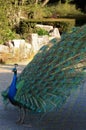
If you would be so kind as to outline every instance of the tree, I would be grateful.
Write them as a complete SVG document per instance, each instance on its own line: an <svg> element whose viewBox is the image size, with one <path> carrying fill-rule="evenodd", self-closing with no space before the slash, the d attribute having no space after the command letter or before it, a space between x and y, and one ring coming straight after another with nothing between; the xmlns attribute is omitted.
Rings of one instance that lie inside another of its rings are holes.
<svg viewBox="0 0 86 130"><path fill-rule="evenodd" d="M48 0L44 0L42 6L43 7L50 1Z"/></svg>
<svg viewBox="0 0 86 130"><path fill-rule="evenodd" d="M0 44L5 42L5 41L10 39L14 37L13 34L14 36L14 32L12 32L11 27L11 25L14 19L14 16L13 11L14 11L12 6L12 2L14 1L6 1L0 0ZM6 7L10 6L9 7L9 8Z"/></svg>
<svg viewBox="0 0 86 130"><path fill-rule="evenodd" d="M38 1L40 0L35 0L35 3L38 4Z"/></svg>
<svg viewBox="0 0 86 130"><path fill-rule="evenodd" d="M43 3L41 0L42 5L43 8L50 0L43 0ZM35 0L35 4L37 4L41 1L40 0Z"/></svg>

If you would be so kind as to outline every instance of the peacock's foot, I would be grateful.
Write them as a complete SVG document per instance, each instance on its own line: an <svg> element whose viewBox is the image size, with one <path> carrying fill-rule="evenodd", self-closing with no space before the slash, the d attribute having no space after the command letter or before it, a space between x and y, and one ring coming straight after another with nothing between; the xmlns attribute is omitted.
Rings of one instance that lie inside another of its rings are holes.
<svg viewBox="0 0 86 130"><path fill-rule="evenodd" d="M20 119L19 119L15 122L18 124L24 124L24 120Z"/></svg>
<svg viewBox="0 0 86 130"><path fill-rule="evenodd" d="M20 119L21 120L17 120L16 123L20 125L22 125L26 127L32 127L32 125L30 124L24 124L24 120Z"/></svg>
<svg viewBox="0 0 86 130"><path fill-rule="evenodd" d="M24 120L21 119L20 122L20 124L24 124Z"/></svg>
<svg viewBox="0 0 86 130"><path fill-rule="evenodd" d="M20 124L20 120L18 120L17 119L16 124Z"/></svg>
<svg viewBox="0 0 86 130"><path fill-rule="evenodd" d="M32 127L32 125L30 124L23 124L23 126L28 127Z"/></svg>

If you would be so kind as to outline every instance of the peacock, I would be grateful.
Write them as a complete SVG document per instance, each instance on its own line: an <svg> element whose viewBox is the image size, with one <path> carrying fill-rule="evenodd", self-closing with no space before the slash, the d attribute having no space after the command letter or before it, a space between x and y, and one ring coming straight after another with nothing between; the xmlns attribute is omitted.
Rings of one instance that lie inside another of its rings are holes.
<svg viewBox="0 0 86 130"><path fill-rule="evenodd" d="M61 41L57 42L55 38L46 45L42 47L34 57L31 62L27 64L27 65L21 73L17 78L16 85L14 85L16 88L16 93L12 96L12 101L16 102L18 106L19 105L23 108L27 109L33 112L41 113L45 113L50 112L56 108L58 110L61 108L66 101L70 95L72 91L74 91L83 84L86 74L85 75L86 66L86 62L85 64L86 58L86 25L82 25L84 26L74 28L71 32L66 34L62 36ZM5 93L10 93L11 89L10 91L6 90L5 91ZM6 96L2 93L3 98L7 99L6 98ZM15 91L15 90L11 90L14 91Z"/></svg>
<svg viewBox="0 0 86 130"><path fill-rule="evenodd" d="M9 101L14 105L19 107L20 109L20 116L18 120L17 119L17 123L23 123L24 118L25 114L25 110L23 106L23 114L21 114L22 105L16 101L14 99L15 96L17 91L16 85L17 79L17 68L18 64L14 64L14 69L13 67L12 72L14 72L13 78L11 83L9 87L4 91L3 90L2 95L4 98L4 102L5 100L7 101L3 103L5 103L6 106L9 102Z"/></svg>

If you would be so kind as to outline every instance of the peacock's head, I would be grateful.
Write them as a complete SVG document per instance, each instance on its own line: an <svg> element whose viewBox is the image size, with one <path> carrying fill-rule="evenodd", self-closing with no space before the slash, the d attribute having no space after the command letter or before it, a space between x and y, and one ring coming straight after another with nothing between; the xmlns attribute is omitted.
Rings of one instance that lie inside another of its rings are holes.
<svg viewBox="0 0 86 130"><path fill-rule="evenodd" d="M18 64L14 64L14 69L13 67L12 72L14 72L14 74L17 74L17 68Z"/></svg>

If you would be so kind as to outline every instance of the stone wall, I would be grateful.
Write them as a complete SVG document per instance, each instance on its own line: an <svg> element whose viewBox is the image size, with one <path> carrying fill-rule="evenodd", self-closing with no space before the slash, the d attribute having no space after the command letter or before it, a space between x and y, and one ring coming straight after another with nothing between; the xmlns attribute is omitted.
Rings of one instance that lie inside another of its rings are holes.
<svg viewBox="0 0 86 130"><path fill-rule="evenodd" d="M48 35L40 36L37 34L31 34L31 40L32 38L31 43L31 44L33 48L33 50L35 53L44 45L48 44L51 40L56 39L57 39L57 43L61 38L61 37L58 29L56 27L53 31L52 29L52 33L51 31L48 37Z"/></svg>
<svg viewBox="0 0 86 130"><path fill-rule="evenodd" d="M10 46L10 47L4 45L0 45L0 52L9 53L13 56L11 57L16 57L16 55L18 59L24 59L30 57L31 54L33 54L31 53L36 54L41 47L47 44L49 44L49 42L54 41L53 39L55 39L55 43L56 42L58 42L61 38L59 31L57 28L54 28L50 26L50 27L46 25L47 26L43 26L49 31L49 35L47 35L39 36L38 34L34 33L30 35L29 34L29 38L27 38L31 40L28 40L28 44L24 39L13 39L11 42L13 41L14 42L14 46Z"/></svg>

